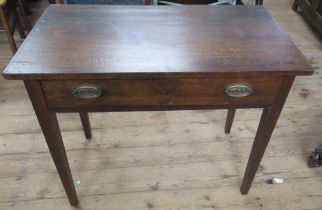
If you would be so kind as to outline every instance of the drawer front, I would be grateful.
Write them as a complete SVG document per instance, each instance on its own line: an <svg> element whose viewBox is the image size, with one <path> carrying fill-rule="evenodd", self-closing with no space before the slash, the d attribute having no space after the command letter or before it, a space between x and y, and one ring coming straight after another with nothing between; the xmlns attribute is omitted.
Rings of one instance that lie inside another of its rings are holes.
<svg viewBox="0 0 322 210"><path fill-rule="evenodd" d="M57 81L43 81L42 84L49 108L77 108L114 107L167 106L238 106L242 107L267 105L272 103L272 102L281 82L281 78L267 77L269 78L229 78L207 79L178 79L124 80L79 80Z"/></svg>

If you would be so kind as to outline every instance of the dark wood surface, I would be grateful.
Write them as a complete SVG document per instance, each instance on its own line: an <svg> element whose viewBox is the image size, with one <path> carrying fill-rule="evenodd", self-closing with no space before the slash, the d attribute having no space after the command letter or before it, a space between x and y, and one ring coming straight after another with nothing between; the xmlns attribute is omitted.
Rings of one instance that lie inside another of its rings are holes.
<svg viewBox="0 0 322 210"><path fill-rule="evenodd" d="M230 108L232 109L228 109L227 114L225 126L225 133L228 134L230 133L233 121L236 111L236 109L234 108Z"/></svg>
<svg viewBox="0 0 322 210"><path fill-rule="evenodd" d="M136 6L115 6L51 5L44 13L4 72L5 78L10 79L38 80L69 79L138 78L148 77L163 78L187 78L219 76L234 76L242 74L246 76L273 75L301 75L312 74L312 69L307 63L304 57L272 18L263 6L227 6L221 7L199 6L166 7Z"/></svg>
<svg viewBox="0 0 322 210"><path fill-rule="evenodd" d="M169 79L121 80L85 80L53 81L43 81L42 85L49 108L74 108L72 107L83 108L93 111L98 107L124 107L127 109L136 110L132 107L153 106L157 106L164 107L185 105L190 106L218 106L253 107L256 105L261 107L271 104L278 90L281 80L280 78L263 77L259 78L228 78L206 79ZM103 95L96 99L84 99L76 97L72 94L72 90L83 84L89 84L94 85L103 91ZM246 84L252 88L254 93L247 97L236 98L227 96L224 90L228 85L238 83Z"/></svg>
<svg viewBox="0 0 322 210"><path fill-rule="evenodd" d="M303 16L304 14L305 19L309 22L309 24L315 28L322 37L322 0L310 0L306 1L300 0L294 0L294 2L292 8L296 11L300 6Z"/></svg>
<svg viewBox="0 0 322 210"><path fill-rule="evenodd" d="M60 130L56 115L54 112L49 111L46 102L45 98L42 91L41 85L39 81L25 81L25 85L32 103L34 109L39 123L46 140L48 147L56 167L71 205L77 205L78 199L74 185L67 157Z"/></svg>
<svg viewBox="0 0 322 210"><path fill-rule="evenodd" d="M8 18L3 6L0 6L0 17L1 25L3 29L6 34L9 44L13 53L15 53L17 51L17 47L13 36L13 31L11 31L9 24Z"/></svg>
<svg viewBox="0 0 322 210"><path fill-rule="evenodd" d="M83 127L84 133L86 138L90 139L92 136L91 128L89 118L89 116L87 112L83 112L83 111L79 113L80 115L81 122Z"/></svg>
<svg viewBox="0 0 322 210"><path fill-rule="evenodd" d="M32 27L31 25L28 18L28 12L30 12L30 11L25 0L17 0L17 3L19 7L19 11L21 15L24 25L29 33L29 30L30 32Z"/></svg>
<svg viewBox="0 0 322 210"><path fill-rule="evenodd" d="M5 33L12 51L14 55L15 54L17 50L17 46L15 41L14 36L15 29L17 29L21 38L24 39L26 36L22 24L20 20L20 15L18 15L17 9L17 5L19 6L19 10L23 13L23 9L22 0L14 1L16 0L7 0L5 4L0 6L0 25L1 29L3 29ZM25 21L25 17L23 14L22 16Z"/></svg>
<svg viewBox="0 0 322 210"><path fill-rule="evenodd" d="M285 77L280 85L278 94L276 96L274 101L270 107L265 107L263 111L254 141L245 172L243 181L242 182L240 190L242 194L247 194L250 188L265 151L270 139L276 124L285 102L295 77Z"/></svg>
<svg viewBox="0 0 322 210"><path fill-rule="evenodd" d="M313 74L313 70L287 36L276 24L263 7L208 7L204 6L182 7L139 7L51 6L45 13L7 68L4 74L6 78L24 80L40 125L71 204L76 205L78 201L55 112L60 111L79 112L86 137L90 137L91 133L87 111L116 111L224 108L230 109L226 126L226 132L230 130L236 108L264 108L247 166L241 188L241 193L246 194L248 192L293 82L295 75ZM94 85L104 92L99 98L79 98L72 94L73 89L84 84ZM237 98L226 95L225 87L238 83L246 85L253 90L252 94Z"/></svg>

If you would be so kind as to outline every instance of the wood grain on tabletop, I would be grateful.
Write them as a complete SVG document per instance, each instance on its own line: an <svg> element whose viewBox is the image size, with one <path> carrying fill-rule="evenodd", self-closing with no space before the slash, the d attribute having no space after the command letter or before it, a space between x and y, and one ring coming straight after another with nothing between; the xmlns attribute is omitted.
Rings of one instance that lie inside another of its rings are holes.
<svg viewBox="0 0 322 210"><path fill-rule="evenodd" d="M219 75L235 76L241 73L246 76L253 76L265 74L282 75L299 75L312 74L312 69L307 63L303 56L266 10L261 6L227 6L223 7L201 6L177 7L121 6L107 7L103 6L65 5L51 5L44 13L16 55L11 61L4 73L5 77L11 79L71 79L76 77L80 79L127 78L143 78L149 73L148 77L206 77Z"/></svg>

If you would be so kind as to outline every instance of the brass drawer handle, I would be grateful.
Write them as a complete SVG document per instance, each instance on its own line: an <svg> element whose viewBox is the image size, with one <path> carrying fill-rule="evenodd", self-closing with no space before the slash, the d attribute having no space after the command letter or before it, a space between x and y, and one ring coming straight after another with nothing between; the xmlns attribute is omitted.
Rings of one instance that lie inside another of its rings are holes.
<svg viewBox="0 0 322 210"><path fill-rule="evenodd" d="M225 88L225 92L228 96L233 97L244 97L249 96L253 94L253 89L250 87L244 84L231 84Z"/></svg>
<svg viewBox="0 0 322 210"><path fill-rule="evenodd" d="M87 99L91 99L98 98L103 95L103 91L96 86L95 85L91 85L85 84L87 85L81 85L73 89L72 92L73 95L79 98Z"/></svg>

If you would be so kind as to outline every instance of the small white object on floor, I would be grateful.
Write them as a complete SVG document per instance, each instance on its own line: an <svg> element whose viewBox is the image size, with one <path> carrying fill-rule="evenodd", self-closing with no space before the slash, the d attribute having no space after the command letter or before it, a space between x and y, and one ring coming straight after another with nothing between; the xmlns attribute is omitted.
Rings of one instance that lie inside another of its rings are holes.
<svg viewBox="0 0 322 210"><path fill-rule="evenodd" d="M269 184L281 184L285 181L284 180L283 178L274 178L270 179L266 182Z"/></svg>
<svg viewBox="0 0 322 210"><path fill-rule="evenodd" d="M76 183L78 185L82 184L81 183L81 180L77 180Z"/></svg>

